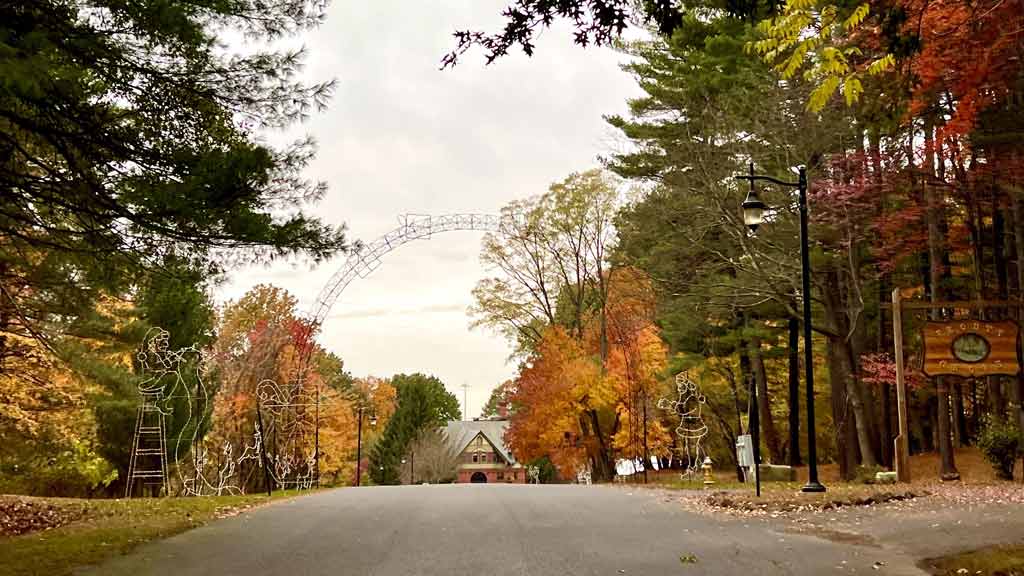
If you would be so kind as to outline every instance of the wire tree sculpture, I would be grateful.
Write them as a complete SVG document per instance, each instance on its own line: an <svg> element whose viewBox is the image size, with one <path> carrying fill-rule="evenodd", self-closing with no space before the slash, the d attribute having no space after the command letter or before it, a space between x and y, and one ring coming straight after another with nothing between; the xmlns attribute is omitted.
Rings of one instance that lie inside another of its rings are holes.
<svg viewBox="0 0 1024 576"><path fill-rule="evenodd" d="M658 402L658 408L671 411L679 417L679 423L675 430L679 440L677 448L684 467L682 474L682 479L691 481L700 478L702 464L707 454L702 445L709 430L702 416L702 410L706 403L706 397L701 393L697 384L690 379L687 372L683 371L675 376L677 399L661 398Z"/></svg>

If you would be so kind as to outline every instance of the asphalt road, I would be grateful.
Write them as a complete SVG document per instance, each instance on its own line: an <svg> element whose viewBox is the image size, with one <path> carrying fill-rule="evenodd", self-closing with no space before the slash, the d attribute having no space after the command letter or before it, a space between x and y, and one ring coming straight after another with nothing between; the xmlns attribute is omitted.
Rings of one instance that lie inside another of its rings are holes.
<svg viewBox="0 0 1024 576"><path fill-rule="evenodd" d="M146 576L180 576L447 575L718 575L921 574L910 559L886 547L845 544L789 532L762 522L713 518L687 512L657 492L605 486L443 485L351 488L322 492L271 505L136 549L134 553L90 570L87 574Z"/></svg>

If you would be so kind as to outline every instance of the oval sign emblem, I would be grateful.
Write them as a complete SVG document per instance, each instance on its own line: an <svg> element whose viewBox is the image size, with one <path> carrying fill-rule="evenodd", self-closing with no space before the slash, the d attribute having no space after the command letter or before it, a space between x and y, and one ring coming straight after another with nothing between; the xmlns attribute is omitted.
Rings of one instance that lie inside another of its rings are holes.
<svg viewBox="0 0 1024 576"><path fill-rule="evenodd" d="M988 341L980 335L975 333L965 333L955 338L952 343L952 350L954 357L963 362L972 363L980 362L986 359L990 352L990 346Z"/></svg>

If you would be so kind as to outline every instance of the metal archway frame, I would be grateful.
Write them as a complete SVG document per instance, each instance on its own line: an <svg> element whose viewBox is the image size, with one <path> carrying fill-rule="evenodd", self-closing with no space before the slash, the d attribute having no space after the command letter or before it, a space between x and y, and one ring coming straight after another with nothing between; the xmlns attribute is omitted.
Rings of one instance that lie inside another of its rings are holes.
<svg viewBox="0 0 1024 576"><path fill-rule="evenodd" d="M487 231L494 232L500 229L502 217L497 215L468 213L464 214L428 215L408 214L399 216L399 226L370 243L357 246L342 265L328 281L318 296L308 317L314 325L320 326L346 287L357 278L365 278L378 268L384 255L403 245L416 240L429 239L433 234L451 231Z"/></svg>
<svg viewBox="0 0 1024 576"><path fill-rule="evenodd" d="M465 213L461 214L430 215L408 214L399 216L399 226L370 243L358 244L320 292L307 317L307 339L320 327L346 287L357 278L365 278L380 266L384 255L410 242L431 238L436 233L455 231L473 231L496 232L501 230L504 219L510 217L502 215ZM267 471L279 487L293 487L302 488L319 485L319 393L312 399L303 387L314 347L306 346L296 368L290 376L288 385L284 389L278 388L276 395L265 394L258 390L257 394L260 403L267 407L274 403L279 411L294 408L295 414L290 413L281 421L290 421L297 435L285 441L285 453L296 454L303 443L303 435L314 429L314 453L305 458L306 470L301 469L300 459L290 459L283 470L278 464L280 455L268 454L270 461L274 462L273 471ZM259 431L265 437L278 428L278 420L283 414L271 412L272 416L268 429ZM296 414L303 414L307 420L312 415L317 422L295 425ZM262 390L271 390L268 385ZM315 406L316 410L306 409Z"/></svg>

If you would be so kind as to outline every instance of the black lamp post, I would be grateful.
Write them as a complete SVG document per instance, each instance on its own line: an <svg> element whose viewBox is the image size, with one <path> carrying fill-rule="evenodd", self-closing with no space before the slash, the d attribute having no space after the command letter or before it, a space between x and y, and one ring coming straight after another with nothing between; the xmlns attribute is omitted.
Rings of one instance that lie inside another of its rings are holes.
<svg viewBox="0 0 1024 576"><path fill-rule="evenodd" d="M362 427L364 407L360 405L357 411L357 463L355 483L356 487L361 485L361 443ZM375 427L377 423L377 418L375 414L370 414L370 423L371 427Z"/></svg>
<svg viewBox="0 0 1024 576"><path fill-rule="evenodd" d="M816 450L813 379L812 329L811 318L809 245L808 236L807 183L806 169L803 165L799 167L799 178L797 183L783 181L767 176L755 175L752 162L747 176L735 176L736 179L749 181L750 187L747 197L742 205L744 222L753 234L764 219L764 211L767 206L759 199L755 185L756 180L799 189L799 200L801 251L804 347L807 415L808 419L808 454L809 480L801 490L805 492L823 492L827 489L818 481Z"/></svg>

